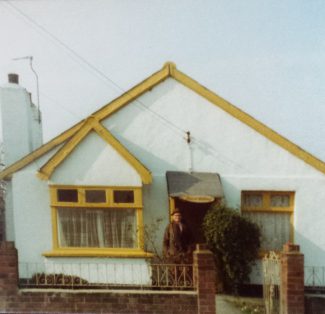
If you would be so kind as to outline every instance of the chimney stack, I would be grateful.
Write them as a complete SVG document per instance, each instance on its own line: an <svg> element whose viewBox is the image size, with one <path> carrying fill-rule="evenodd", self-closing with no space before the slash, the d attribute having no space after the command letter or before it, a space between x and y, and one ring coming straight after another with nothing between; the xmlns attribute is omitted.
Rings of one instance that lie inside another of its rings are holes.
<svg viewBox="0 0 325 314"><path fill-rule="evenodd" d="M38 108L31 102L31 97L27 90L18 84L19 80L18 74L8 73L9 83L2 86L0 86L0 100L2 140L3 157L1 161L7 167L39 147L42 143L42 126L40 121Z"/></svg>
<svg viewBox="0 0 325 314"><path fill-rule="evenodd" d="M13 73L9 73L8 76L8 82L11 83L15 84L19 84L19 78L18 74Z"/></svg>

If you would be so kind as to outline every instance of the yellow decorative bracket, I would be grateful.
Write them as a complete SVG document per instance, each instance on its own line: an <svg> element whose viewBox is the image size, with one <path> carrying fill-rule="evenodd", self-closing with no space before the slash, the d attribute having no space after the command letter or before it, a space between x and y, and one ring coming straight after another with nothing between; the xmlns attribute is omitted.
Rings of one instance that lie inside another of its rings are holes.
<svg viewBox="0 0 325 314"><path fill-rule="evenodd" d="M54 171L70 154L81 141L88 135L90 131L94 131L120 154L139 174L144 184L148 184L152 182L151 172L125 148L107 129L102 126L94 116L90 116L84 123L84 124L80 129L58 152L48 161L42 166L38 172L38 176L40 179L47 180L49 179Z"/></svg>
<svg viewBox="0 0 325 314"><path fill-rule="evenodd" d="M64 145L46 164L42 166L38 172L38 177L44 180L49 179L55 169L73 150L82 140L89 132L93 127L94 122L95 118L92 116L85 120L83 125L73 137L67 142Z"/></svg>
<svg viewBox="0 0 325 314"><path fill-rule="evenodd" d="M148 184L152 182L152 177L150 171L135 157L104 127L99 123L95 123L97 124L94 124L94 130L110 145L133 167L139 174L141 176L143 184Z"/></svg>

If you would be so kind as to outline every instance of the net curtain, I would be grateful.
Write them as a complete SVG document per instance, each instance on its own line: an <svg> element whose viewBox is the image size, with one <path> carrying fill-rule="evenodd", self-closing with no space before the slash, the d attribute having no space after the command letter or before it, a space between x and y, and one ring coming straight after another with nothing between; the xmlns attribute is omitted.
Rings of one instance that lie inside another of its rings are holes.
<svg viewBox="0 0 325 314"><path fill-rule="evenodd" d="M136 247L136 214L134 209L102 209L70 208L58 208L58 227L59 243L61 247L87 247L110 248L132 248Z"/></svg>

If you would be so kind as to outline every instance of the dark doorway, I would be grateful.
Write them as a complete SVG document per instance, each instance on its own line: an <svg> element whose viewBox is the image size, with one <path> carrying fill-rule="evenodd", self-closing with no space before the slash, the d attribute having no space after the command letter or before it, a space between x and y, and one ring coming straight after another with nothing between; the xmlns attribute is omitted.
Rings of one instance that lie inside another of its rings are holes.
<svg viewBox="0 0 325 314"><path fill-rule="evenodd" d="M204 238L202 227L203 220L206 213L212 203L196 203L184 201L177 198L175 198L175 208L177 208L181 211L183 218L190 229L194 237L195 243L204 243L206 242Z"/></svg>

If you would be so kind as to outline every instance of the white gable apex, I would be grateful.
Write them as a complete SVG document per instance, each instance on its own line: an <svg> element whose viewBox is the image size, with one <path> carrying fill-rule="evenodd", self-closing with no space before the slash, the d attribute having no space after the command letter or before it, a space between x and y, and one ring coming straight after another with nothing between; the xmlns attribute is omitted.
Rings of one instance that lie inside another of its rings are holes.
<svg viewBox="0 0 325 314"><path fill-rule="evenodd" d="M156 175L163 175L166 170L217 172L222 176L249 177L274 177L313 176L324 178L324 175L313 167L243 122L200 95L172 78L169 78L101 122L108 129L114 125L114 130L110 130L118 139L124 145ZM186 130L191 133L191 145L186 144ZM133 143L132 147L128 143Z"/></svg>
<svg viewBox="0 0 325 314"><path fill-rule="evenodd" d="M97 133L92 131L82 140L69 155L55 170L52 175L50 180L52 184L83 185L125 186L142 186L141 177L133 167L111 146L100 137Z"/></svg>

